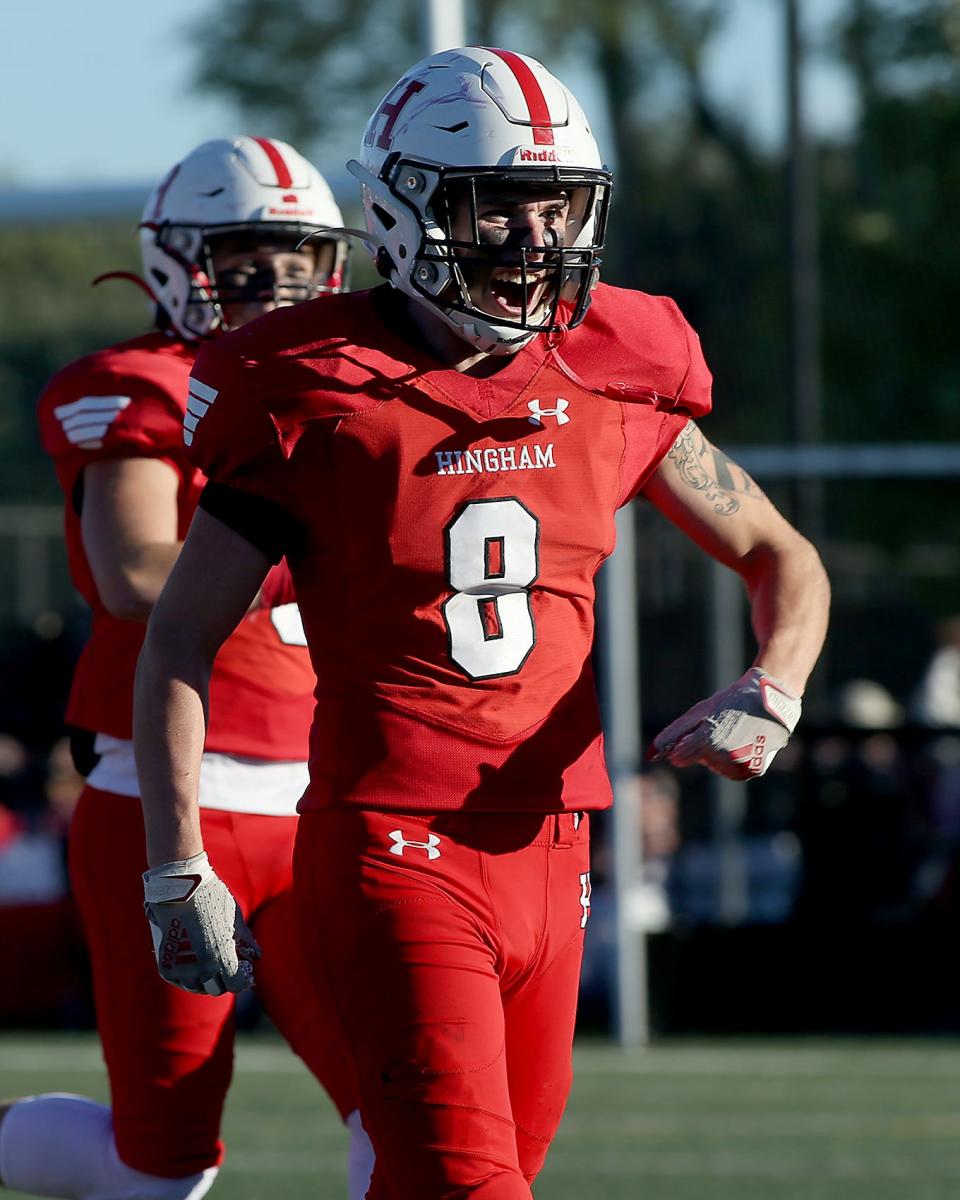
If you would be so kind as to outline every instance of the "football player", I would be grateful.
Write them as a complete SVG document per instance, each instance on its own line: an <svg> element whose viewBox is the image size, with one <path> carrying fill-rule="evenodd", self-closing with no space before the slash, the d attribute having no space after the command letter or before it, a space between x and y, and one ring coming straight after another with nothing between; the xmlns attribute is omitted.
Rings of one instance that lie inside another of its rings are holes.
<svg viewBox="0 0 960 1200"><path fill-rule="evenodd" d="M98 1024L110 1080L112 1109L78 1096L40 1095L14 1102L0 1122L0 1177L7 1186L40 1195L108 1200L130 1197L196 1200L211 1187L223 1154L218 1128L232 1069L236 979L225 974L188 994L158 978L150 929L142 917L143 828L131 730L134 670L148 615L181 548L205 479L186 457L182 428L199 411L186 386L198 346L268 311L343 290L347 256L344 239L325 232L301 246L304 237L343 222L327 184L316 168L286 144L263 137L205 142L174 167L149 198L140 228L144 286L156 305L157 331L83 358L54 376L40 400L39 427L65 495L66 538L73 580L92 608L94 623L74 676L68 714L86 781L70 838L70 874L91 950ZM326 1088L353 1131L353 1195L363 1195L370 1146L358 1123L349 1066L331 1017L312 989L296 936L291 874L296 802L304 788L314 677L285 569L274 572L219 654L211 683L211 714L198 771L205 845L244 910L250 955L263 951L256 968L257 994L272 1020ZM154 919L153 941L171 961L187 965L196 957L187 937ZM195 868L199 898L205 868Z"/></svg>
<svg viewBox="0 0 960 1200"><path fill-rule="evenodd" d="M612 182L577 99L535 60L509 51L471 48L438 53L415 66L386 96L367 126L356 174L383 287L278 313L202 349L195 370L191 452L209 479L186 545L152 618L138 672L135 725L151 864L175 888L202 868L219 908L204 926L204 977L236 968L233 908L226 886L208 876L193 791L210 662L273 563L287 554L320 686L293 870L314 972L329 981L356 1067L361 1111L377 1155L369 1198L443 1197L526 1200L560 1120L571 1079L571 1049L583 931L589 915L588 813L611 803L591 666L596 571L613 548L616 509L640 494L747 584L758 651L742 678L693 708L658 737L655 751L680 766L697 761L738 780L763 773L792 730L826 627L828 586L816 551L785 522L745 473L708 442L694 422L711 408L711 380L696 336L671 300L597 283Z"/></svg>

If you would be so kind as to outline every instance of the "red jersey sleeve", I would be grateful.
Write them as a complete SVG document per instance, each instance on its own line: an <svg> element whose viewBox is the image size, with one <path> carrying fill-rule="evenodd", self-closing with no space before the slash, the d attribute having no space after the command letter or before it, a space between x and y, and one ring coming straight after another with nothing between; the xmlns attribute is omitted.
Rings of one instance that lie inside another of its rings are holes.
<svg viewBox="0 0 960 1200"><path fill-rule="evenodd" d="M286 458L277 425L272 415L257 396L251 365L237 355L228 353L220 344L212 343L201 348L189 381L189 396L183 422L183 440L189 458L211 481L258 494L276 502L280 501L278 489L282 492L282 471Z"/></svg>
<svg viewBox="0 0 960 1200"><path fill-rule="evenodd" d="M183 427L183 438L190 460L207 476L208 483L200 498L199 506L234 530L264 553L276 565L297 537L297 509L287 463L287 454L276 421L254 387L249 364L243 358L223 352L218 344L202 349L189 382L189 394Z"/></svg>
<svg viewBox="0 0 960 1200"><path fill-rule="evenodd" d="M712 375L706 363L698 335L685 319L674 301L668 300L669 304L672 308L682 331L686 350L686 369L676 399L675 407L684 414L695 419L708 414L712 407Z"/></svg>
<svg viewBox="0 0 960 1200"><path fill-rule="evenodd" d="M708 414L712 407L712 376L704 358L699 338L672 298L655 297L655 317L648 320L647 339L651 326L656 332L657 368L653 373L655 384L652 390L642 383L612 381L605 390L623 400L625 449L621 475L622 485L619 504L625 504L636 496L656 470L689 420ZM661 419L651 454L648 414L642 409L652 403ZM639 356L635 366L631 364L630 377L644 379L644 365Z"/></svg>
<svg viewBox="0 0 960 1200"><path fill-rule="evenodd" d="M134 457L164 458L180 472L185 465L181 431L181 410L164 388L146 376L82 360L53 378L41 398L38 413L41 440L45 450L54 460L68 493L85 466L93 462Z"/></svg>
<svg viewBox="0 0 960 1200"><path fill-rule="evenodd" d="M260 590L260 607L265 608L281 607L296 602L296 595L288 563L285 559L278 564L272 567L265 578Z"/></svg>

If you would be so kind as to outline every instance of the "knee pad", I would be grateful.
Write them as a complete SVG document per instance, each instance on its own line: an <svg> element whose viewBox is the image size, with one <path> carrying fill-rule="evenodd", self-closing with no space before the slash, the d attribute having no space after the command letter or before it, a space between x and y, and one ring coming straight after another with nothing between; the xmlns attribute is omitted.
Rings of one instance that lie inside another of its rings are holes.
<svg viewBox="0 0 960 1200"><path fill-rule="evenodd" d="M201 1200L211 1186L219 1170L214 1167L188 1177L168 1179L139 1172L120 1161L114 1141L110 1109L84 1097L57 1093L28 1097L13 1103L0 1125L0 1175L6 1187L37 1195L74 1200Z"/></svg>

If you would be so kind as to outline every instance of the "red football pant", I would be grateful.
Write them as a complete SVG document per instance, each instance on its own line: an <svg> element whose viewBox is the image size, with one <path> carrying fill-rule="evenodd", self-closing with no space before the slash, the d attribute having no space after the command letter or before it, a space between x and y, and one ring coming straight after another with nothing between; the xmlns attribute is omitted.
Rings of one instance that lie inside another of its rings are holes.
<svg viewBox="0 0 960 1200"><path fill-rule="evenodd" d="M163 981L158 973L149 927L143 913L144 834L139 800L87 787L80 797L70 836L70 873L90 948L99 1031L110 1079L115 1140L120 1157L131 1168L154 1175L175 1178L199 1172L222 1161L223 1148L218 1136L223 1105L232 1074L234 1029L232 996L210 997L190 994ZM291 887L291 858L298 817L252 815L204 809L200 811L204 844L215 870L230 888L264 952L255 965L257 996L274 1024L327 1090L343 1117L356 1107L351 1067L331 1015L308 976L297 931Z"/></svg>
<svg viewBox="0 0 960 1200"><path fill-rule="evenodd" d="M526 1200L561 1118L572 1078L571 1055L584 926L589 910L588 822L573 815L466 813L420 816L349 810L312 810L301 815L294 861L295 884L310 964L325 974L319 985L330 987L356 1065L361 1114L377 1155L369 1200L438 1200L481 1196L485 1200Z"/></svg>

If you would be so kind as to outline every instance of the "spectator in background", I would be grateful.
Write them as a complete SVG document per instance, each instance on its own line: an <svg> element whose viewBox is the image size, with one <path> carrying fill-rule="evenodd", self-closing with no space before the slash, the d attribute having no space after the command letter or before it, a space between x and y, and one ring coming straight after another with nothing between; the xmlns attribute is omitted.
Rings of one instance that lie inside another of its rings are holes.
<svg viewBox="0 0 960 1200"><path fill-rule="evenodd" d="M0 803L0 905L53 903L65 898L69 891L66 863L66 841L69 824L84 781L72 763L68 739L63 738L51 748L44 765L44 783L33 796L22 794L15 811ZM29 757L24 746L15 739L5 736L0 739L0 779L7 781L11 767L20 775L35 780L35 773L28 770ZM0 949L0 960L5 960Z"/></svg>
<svg viewBox="0 0 960 1200"><path fill-rule="evenodd" d="M31 801L30 770L30 754L25 744L11 732L0 733L0 806L11 812L18 812L30 807Z"/></svg>
<svg viewBox="0 0 960 1200"><path fill-rule="evenodd" d="M667 886L671 860L680 845L679 818L679 784L674 771L658 765L634 777L622 801L632 809L628 823L636 832L639 872L623 892L631 925L638 933L657 933L669 928L672 922ZM591 849L590 935L585 940L581 974L579 1018L590 1024L608 1024L616 964L617 942L610 817L607 812L595 831Z"/></svg>
<svg viewBox="0 0 960 1200"><path fill-rule="evenodd" d="M939 648L934 653L923 675L913 700L912 711L916 720L921 724L936 728L960 728L960 614L943 620L938 627Z"/></svg>
<svg viewBox="0 0 960 1200"><path fill-rule="evenodd" d="M941 620L937 629L938 645L925 670L912 700L911 711L916 722L940 733L930 738L925 748L924 763L929 774L930 801L929 812L936 849L925 873L926 890L937 908L956 914L960 907L960 757L960 722L960 614Z"/></svg>
<svg viewBox="0 0 960 1200"><path fill-rule="evenodd" d="M66 830L83 781L73 766L66 738L57 743L42 762L15 738L0 735L0 780L4 797L13 807L0 800L0 963L17 964L17 969L0 971L0 1020L22 1024L51 1021L68 1024L89 1020L89 982L79 918L69 893L66 859Z"/></svg>

